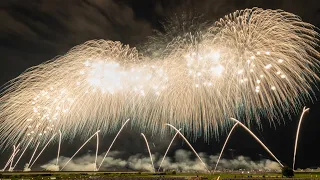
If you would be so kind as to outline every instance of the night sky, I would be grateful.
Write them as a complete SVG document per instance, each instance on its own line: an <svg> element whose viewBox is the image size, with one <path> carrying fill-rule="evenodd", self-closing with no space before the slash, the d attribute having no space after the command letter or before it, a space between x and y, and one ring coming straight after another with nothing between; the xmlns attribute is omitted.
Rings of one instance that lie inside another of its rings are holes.
<svg viewBox="0 0 320 180"><path fill-rule="evenodd" d="M203 19L213 21L235 10L256 7L275 9L281 9L298 15L304 20L320 28L320 5L318 0L197 0L85 0L74 1L57 0L0 0L0 52L1 56L0 65L0 86L21 73L28 68L51 59L58 55L65 53L74 46L93 39L107 39L121 42L133 46L137 46L146 41L148 36L152 35L155 30L163 31L162 23L172 15L191 10L194 14L202 15ZM293 149L296 129L298 124L299 114L291 114L291 118L280 119L279 123L271 124L265 119L262 124L262 128L252 126L251 128L254 132L284 164L292 166ZM320 128L320 104L318 100L305 105L311 108L310 112L306 114L301 130L296 162L296 168L320 167ZM239 126L232 136L226 149L234 149L233 155L244 155L256 160L262 157L272 159L264 149ZM113 148L131 153L146 153L146 149L139 132L127 128ZM200 137L193 145L197 151L209 154L218 154L226 137L226 132L217 139L213 138L209 143ZM62 155L70 157L72 153L69 149L77 149L84 140L76 139L73 143L67 142L63 143ZM51 146L37 163L42 164L52 159L55 146ZM114 134L101 139L101 152L108 147ZM152 149L163 154L165 149L160 145L166 144L166 140L159 141L155 136L151 141L162 147ZM0 153L0 166L3 167L8 157L8 152ZM172 149L188 149L180 138ZM83 154L95 147L96 143L92 142ZM231 158L231 151L226 150L224 158ZM173 150L169 154L173 154Z"/></svg>

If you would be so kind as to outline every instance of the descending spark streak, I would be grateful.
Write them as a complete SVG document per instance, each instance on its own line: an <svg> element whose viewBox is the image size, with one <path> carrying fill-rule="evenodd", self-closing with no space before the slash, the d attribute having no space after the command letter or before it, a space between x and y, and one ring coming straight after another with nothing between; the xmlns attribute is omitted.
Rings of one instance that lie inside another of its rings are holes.
<svg viewBox="0 0 320 180"><path fill-rule="evenodd" d="M45 145L38 155L33 162L29 168L31 169L31 168L40 156L46 148L56 135L56 134L57 133L53 134L51 138L49 140Z"/></svg>
<svg viewBox="0 0 320 180"><path fill-rule="evenodd" d="M9 164L10 163L11 163L13 156L14 158L15 152L15 145L13 145L13 153L12 154L5 165L5 168L4 166L3 171L6 169Z"/></svg>
<svg viewBox="0 0 320 180"><path fill-rule="evenodd" d="M97 140L96 149L96 153L95 162L94 171L98 170L97 169L97 159L98 155L99 143L99 135L97 132L96 136L97 134Z"/></svg>
<svg viewBox="0 0 320 180"><path fill-rule="evenodd" d="M123 124L122 126L116 135L110 146L107 151L98 168L96 169L99 170L103 163L106 157L114 143L120 133L124 127L129 121L131 119L127 119Z"/></svg>
<svg viewBox="0 0 320 180"><path fill-rule="evenodd" d="M56 166L58 166L58 163L60 154L61 142L62 134L60 130L59 131L59 139L58 150L57 155Z"/></svg>
<svg viewBox="0 0 320 180"><path fill-rule="evenodd" d="M178 134L178 132L176 132L176 133L173 137L170 143L169 144L167 149L165 153L159 166L158 171L158 173L164 160L173 142L175 138ZM182 129L177 130L179 131Z"/></svg>
<svg viewBox="0 0 320 180"><path fill-rule="evenodd" d="M37 150L40 144L40 142L38 142L34 151L31 157L27 166L27 168L28 168Z"/></svg>
<svg viewBox="0 0 320 180"><path fill-rule="evenodd" d="M202 160L200 157L189 142L184 136L177 128L170 124L166 123L165 125L172 127L178 134L179 132L179 134L189 146L198 158L200 161L204 166L208 172L210 172L206 165Z"/></svg>
<svg viewBox="0 0 320 180"><path fill-rule="evenodd" d="M155 172L155 169L153 161L152 156L149 145L147 139L143 133L140 134L143 136L143 137L145 141L149 154L151 162L152 168L153 168L153 172Z"/></svg>
<svg viewBox="0 0 320 180"><path fill-rule="evenodd" d="M12 158L13 154L12 154L8 160L4 167L1 171L4 171L6 167L7 167L10 162Z"/></svg>
<svg viewBox="0 0 320 180"><path fill-rule="evenodd" d="M96 134L100 132L100 130L99 130L96 132L90 137L89 138L75 153L74 154L65 164L60 170L61 172L66 166L78 152L92 139Z"/></svg>
<svg viewBox="0 0 320 180"><path fill-rule="evenodd" d="M17 150L20 144L19 143L17 147L14 146L14 152L10 163L9 170L11 170L13 161L14 161L14 158L17 153Z"/></svg>
<svg viewBox="0 0 320 180"><path fill-rule="evenodd" d="M308 112L310 108L305 109L307 108L305 107L304 106L303 110L302 114L301 114L297 130L296 135L294 150L293 161L293 165L292 169L294 170L295 167L296 153L298 141L300 130L301 123L303 119L303 117L306 111L307 112Z"/></svg>
<svg viewBox="0 0 320 180"><path fill-rule="evenodd" d="M223 152L228 141L233 131L238 124L238 122L235 124L234 125L230 131L226 139L221 151L216 164L214 169L213 174L214 174L218 165Z"/></svg>
<svg viewBox="0 0 320 180"><path fill-rule="evenodd" d="M15 151L15 155L14 153L13 156L11 156L8 162L3 169L3 172L13 160L14 156L19 152L20 149L18 149ZM12 171L12 169L13 168L9 167L9 171ZM10 164L10 166L11 166L11 165Z"/></svg>
<svg viewBox="0 0 320 180"><path fill-rule="evenodd" d="M10 164L9 171L13 171L13 170L12 163L13 165L15 155L17 155L20 150L21 149L16 149L16 151L12 159Z"/></svg>
<svg viewBox="0 0 320 180"><path fill-rule="evenodd" d="M267 147L254 133L243 124L241 122L234 118L232 118L230 119L236 122L240 124L239 125L243 127L248 133L249 131L249 134L257 140L270 155L282 166L280 167L285 167L282 164L276 157Z"/></svg>
<svg viewBox="0 0 320 180"><path fill-rule="evenodd" d="M33 139L32 137L30 140L23 151L18 159L13 167L13 169L14 169L20 160L21 158L24 154L26 150L29 146L31 142Z"/></svg>
<svg viewBox="0 0 320 180"><path fill-rule="evenodd" d="M15 152L14 149L12 154L5 165L5 167L3 169L4 171L5 169L9 164L11 161L14 155ZM14 148L15 150L15 145L13 146Z"/></svg>

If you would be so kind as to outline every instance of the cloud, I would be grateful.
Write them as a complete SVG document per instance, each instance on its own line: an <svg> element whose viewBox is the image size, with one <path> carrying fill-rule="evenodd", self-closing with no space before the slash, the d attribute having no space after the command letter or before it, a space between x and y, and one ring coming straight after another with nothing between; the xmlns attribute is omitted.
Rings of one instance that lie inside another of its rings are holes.
<svg viewBox="0 0 320 180"><path fill-rule="evenodd" d="M90 39L99 38L116 40L120 40L124 43L131 43L137 41L151 33L151 28L149 24L141 19L135 18L135 14L131 7L110 0L100 1L102 0L80 1L75 2L58 0L49 2L44 0L40 0L40 1L21 4L22 3L8 3L7 8L0 10L0 19L2 22L6 22L6 26L1 26L0 31L3 36L13 35L8 37L10 38L13 36L22 36L24 40L29 40L35 42L57 47L65 45L73 45L81 43Z"/></svg>
<svg viewBox="0 0 320 180"><path fill-rule="evenodd" d="M0 9L0 21L4 23L0 27L0 37L1 41L0 52L2 55L2 64L0 67L0 85L15 77L29 67L36 65L51 59L58 55L65 54L68 50L74 46L93 39L107 39L115 41L120 41L125 44L133 45L141 41L153 32L150 24L144 20L136 18L135 13L131 7L116 2L112 0L68 1L59 0L51 1L42 0L38 1L28 1L25 3L20 3L16 0L9 3L4 3Z"/></svg>
<svg viewBox="0 0 320 180"><path fill-rule="evenodd" d="M121 157L123 153L118 151L112 151L105 160L100 169L101 170L112 170L119 171L123 170L146 171L152 171L153 169L149 156L139 154L132 155L125 159ZM165 170L175 170L183 172L205 172L206 170L200 160L196 159L193 154L189 151L181 149L175 150L174 157L166 157L161 167ZM232 169L239 170L237 169L252 170L267 170L276 171L280 170L280 166L277 162L267 159L262 160L258 161L252 161L249 157L239 156L234 159L221 159L219 164L218 169ZM82 156L72 159L69 163L64 169L66 171L91 171L94 169L95 155L87 154ZM199 153L200 156L210 169L212 170L217 160L218 156L216 155L210 155L210 156L205 153ZM52 171L57 170L56 159L54 159L41 166L43 169ZM158 154L154 154L152 157L154 161L155 167L157 169L161 162L162 156ZM59 167L62 168L69 159L68 157L59 157ZM104 155L103 153L98 156L97 160L98 164L101 162Z"/></svg>

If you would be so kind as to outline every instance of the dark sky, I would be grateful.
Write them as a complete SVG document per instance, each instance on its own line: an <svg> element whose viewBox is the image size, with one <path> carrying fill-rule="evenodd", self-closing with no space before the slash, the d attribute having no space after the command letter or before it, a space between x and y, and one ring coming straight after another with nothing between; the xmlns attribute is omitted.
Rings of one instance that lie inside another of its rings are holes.
<svg viewBox="0 0 320 180"><path fill-rule="evenodd" d="M48 60L60 54L65 54L71 47L92 39L108 39L136 46L142 43L152 34L154 29L162 31L161 23L174 14L192 10L198 14L203 14L204 20L216 20L224 15L239 9L256 7L276 9L282 9L298 15L305 21L320 27L320 3L316 0L192 0L84 0L0 0L0 52L1 56L0 65L0 81L1 85L18 75L28 68ZM269 125L268 120L263 123L263 129L251 128L274 153L283 162L291 166L295 133L298 122L299 115L293 115L291 120L288 118L282 121L274 127ZM320 102L316 102L308 104L311 109L302 125L301 136L298 151L296 165L302 168L320 166L320 133L319 129L320 125ZM272 158L243 130L237 128L227 148L236 149L235 154L249 156L254 159L258 159L260 154L267 158ZM213 154L219 153L226 134L222 134L219 142L213 138L209 145L200 138L194 144L196 150ZM144 146L138 132L129 132L122 135L122 139L127 139L135 134L137 139L136 151L144 151ZM126 147L125 142L133 142L132 139L121 141L115 148ZM41 161L45 162L52 159L51 155L45 154ZM66 145L70 147L78 147L79 141ZM2 162L8 157L6 152L0 158ZM69 155L67 151L63 149L62 153ZM181 148L180 142L175 148ZM107 143L101 147L107 147Z"/></svg>

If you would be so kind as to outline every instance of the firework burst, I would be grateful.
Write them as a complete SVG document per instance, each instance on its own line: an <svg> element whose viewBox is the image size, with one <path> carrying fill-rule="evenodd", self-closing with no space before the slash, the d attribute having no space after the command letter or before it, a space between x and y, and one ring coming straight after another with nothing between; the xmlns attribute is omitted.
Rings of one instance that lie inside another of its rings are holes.
<svg viewBox="0 0 320 180"><path fill-rule="evenodd" d="M103 133L109 133L121 124L123 119L132 118L134 126L157 133L166 131L162 124L167 123L180 127L185 134L198 136L201 132L208 138L220 128L226 125L229 117L242 117L248 125L253 118L260 124L260 115L266 115L271 122L285 113L291 112L313 97L312 87L318 80L317 73L319 52L317 50L318 34L312 25L304 22L298 17L290 13L279 10L264 10L255 8L235 12L210 25L207 23L194 33L185 33L172 40L162 49L163 55L145 57L136 50L117 42L101 40L87 42L72 49L65 55L31 68L7 84L1 95L0 113L1 123L0 131L3 138L0 142L10 145L20 142L25 144L33 137L32 145L45 142L60 130L64 133L63 138L72 139L78 134L85 139L99 129Z"/></svg>

